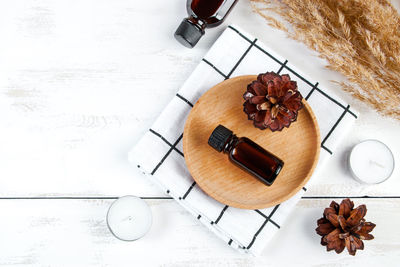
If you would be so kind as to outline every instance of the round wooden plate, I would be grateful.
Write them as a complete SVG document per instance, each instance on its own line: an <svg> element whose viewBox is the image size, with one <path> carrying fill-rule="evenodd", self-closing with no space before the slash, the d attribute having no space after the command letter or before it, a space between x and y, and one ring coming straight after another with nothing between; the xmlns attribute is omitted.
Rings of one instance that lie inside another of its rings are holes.
<svg viewBox="0 0 400 267"><path fill-rule="evenodd" d="M297 121L291 124L289 128L285 128L280 132L272 132L268 129L262 130L255 128L251 121L247 120L247 116L243 111L243 100L242 96L250 82L255 80L257 76L250 75L232 78L218 84L205 93L196 103L190 113L185 125L183 139L183 148L187 166L192 176L202 190L221 203L237 208L252 209L261 209L276 205L288 199L301 189L309 179L318 161L320 149L320 135L316 118L307 102L303 100L304 108L299 111ZM219 123L233 131L238 137L246 136L277 156L284 161L284 166L272 186L266 186L255 178L230 162L227 154L219 153L208 145L208 137Z"/></svg>

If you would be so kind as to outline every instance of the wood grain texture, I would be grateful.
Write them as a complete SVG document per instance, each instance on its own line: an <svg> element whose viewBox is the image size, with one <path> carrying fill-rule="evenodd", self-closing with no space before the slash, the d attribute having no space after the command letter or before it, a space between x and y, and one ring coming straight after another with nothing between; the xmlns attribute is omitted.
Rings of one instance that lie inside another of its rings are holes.
<svg viewBox="0 0 400 267"><path fill-rule="evenodd" d="M144 178L127 160L127 153L151 125L200 61L227 24L234 23L255 36L304 72L317 79L323 87L341 93L329 80L343 81L342 77L324 68L325 63L302 45L267 26L264 21L252 13L248 0L241 0L221 27L208 30L194 50L185 49L173 39L172 34L186 13L185 1L89 0L21 0L0 2L0 197L69 196L85 197L118 196L129 194L145 196L165 196L164 192ZM15 200L0 200L0 266L258 266L397 266L400 261L399 232L396 224L400 219L400 199L369 199L356 202L368 205L368 218L377 223L374 241L366 243L366 249L355 257L325 252L313 235L314 223L331 200L302 200L260 258L239 254L230 248L172 200L153 202L154 226L149 234L137 243L124 243L113 238L106 229L105 214L112 200ZM400 167L387 182L374 186L362 185L352 178L346 167L347 152L360 140L375 138L383 141L393 149L396 162L400 162L399 123L382 117L346 96L341 95L362 113L350 133L306 193L307 196L400 195Z"/></svg>
<svg viewBox="0 0 400 267"><path fill-rule="evenodd" d="M172 38L173 32L186 14L186 9L182 0L155 1L121 0L117 2L89 0L83 1L20 0L16 1L0 1L0 131L0 196L110 196L131 194L142 195L164 195L164 193L142 176L140 172L127 161L127 153L152 124L201 60L211 45L228 24L235 23L244 30L253 34L304 72L319 81L321 86L341 93L330 80L341 81L342 77L324 68L324 63L303 46L266 26L264 21L253 14L248 0L240 1L222 26L208 30L194 50L190 50L183 47ZM400 124L381 117L347 98L362 113L351 133L343 142L307 193L311 195L400 195L400 168L396 168L392 177L385 183L375 186L362 185L352 178L346 166L347 155L352 146L365 139L379 139L392 148L396 162L400 162L400 143L397 134L400 130Z"/></svg>
<svg viewBox="0 0 400 267"><path fill-rule="evenodd" d="M292 123L289 128L285 128L280 132L263 131L254 127L251 121L247 120L247 116L243 111L243 100L242 96L250 82L257 79L256 75L234 77L221 83L212 88L203 95L194 106L186 121L183 138L183 146L186 163L191 174L199 186L208 194L220 202L229 206L246 209L260 209L274 206L288 199L300 190L310 178L318 161L320 148L320 133L316 119L309 105L304 101L304 108L300 111L296 122ZM284 167L272 185L266 186L246 172L229 162L228 156L217 152L207 144L208 139L212 132L219 123L230 129L239 137L244 136L249 138L284 161Z"/></svg>

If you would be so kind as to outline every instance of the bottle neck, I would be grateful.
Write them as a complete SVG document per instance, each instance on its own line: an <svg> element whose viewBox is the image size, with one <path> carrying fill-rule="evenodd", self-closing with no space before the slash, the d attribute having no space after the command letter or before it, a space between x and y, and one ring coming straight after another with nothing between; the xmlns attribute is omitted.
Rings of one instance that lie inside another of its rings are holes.
<svg viewBox="0 0 400 267"><path fill-rule="evenodd" d="M187 19L187 21L188 21L194 25L195 25L204 33L206 27L206 23L203 20L193 16L189 16Z"/></svg>
<svg viewBox="0 0 400 267"><path fill-rule="evenodd" d="M231 136L226 143L224 149L223 148L223 153L229 153L236 145L239 139L236 135L232 134Z"/></svg>

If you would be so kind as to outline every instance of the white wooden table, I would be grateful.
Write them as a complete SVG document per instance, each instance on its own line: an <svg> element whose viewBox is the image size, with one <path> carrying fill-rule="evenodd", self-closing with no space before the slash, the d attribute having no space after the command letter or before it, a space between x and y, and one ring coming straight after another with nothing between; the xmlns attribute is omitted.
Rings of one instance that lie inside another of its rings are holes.
<svg viewBox="0 0 400 267"><path fill-rule="evenodd" d="M212 44L229 23L234 23L266 43L304 71L322 81L343 79L340 75L324 69L324 62L301 44L287 39L284 34L267 27L262 19L253 14L248 0L241 0L223 27L209 30L194 50L188 50L173 40L173 32L185 15L185 0L153 1L123 0L2 0L0 6L0 265L69 266L197 266L209 265L230 266L286 266L292 264L311 266L327 265L378 266L397 266L400 259L400 172L398 167L388 182L373 186L362 185L351 178L346 163L349 149L359 141L370 138L380 139L390 146L398 164L400 160L400 123L381 116L343 95L333 83L332 89L352 103L362 114L341 149L336 152L318 180L311 186L290 217L260 257L240 254L219 240L186 211L143 177L127 160L127 153L151 124L190 74ZM348 197L353 197L356 204L366 203L368 208L367 219L376 223L375 240L365 242L365 250L358 252L356 257L326 252L314 230L324 208L334 199ZM129 194L145 197L151 206L154 217L154 224L149 234L139 241L125 242L117 240L107 230L105 215L110 204L116 197Z"/></svg>

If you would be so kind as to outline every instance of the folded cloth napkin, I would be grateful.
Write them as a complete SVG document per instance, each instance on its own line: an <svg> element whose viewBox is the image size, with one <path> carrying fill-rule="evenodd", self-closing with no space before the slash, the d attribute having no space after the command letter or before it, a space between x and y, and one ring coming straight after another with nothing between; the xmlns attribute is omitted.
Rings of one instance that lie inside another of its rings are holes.
<svg viewBox="0 0 400 267"><path fill-rule="evenodd" d="M220 203L207 195L198 187L188 171L185 163L182 145L183 130L186 118L194 104L202 94L221 81L235 76L261 73L269 71L290 75L292 79L297 81L299 90L312 108L319 124L322 139L320 159L315 172L310 180L315 180L318 172L330 157L357 117L356 113L350 109L349 105L330 92L321 84L304 75L286 60L264 45L255 38L234 26L229 26L218 39L182 87L149 130L129 154L129 160L164 188L166 192L229 245L242 251L249 252L256 255L260 253L267 243L278 230L306 190L305 187L290 199L274 207L258 210L247 210L230 207Z"/></svg>

